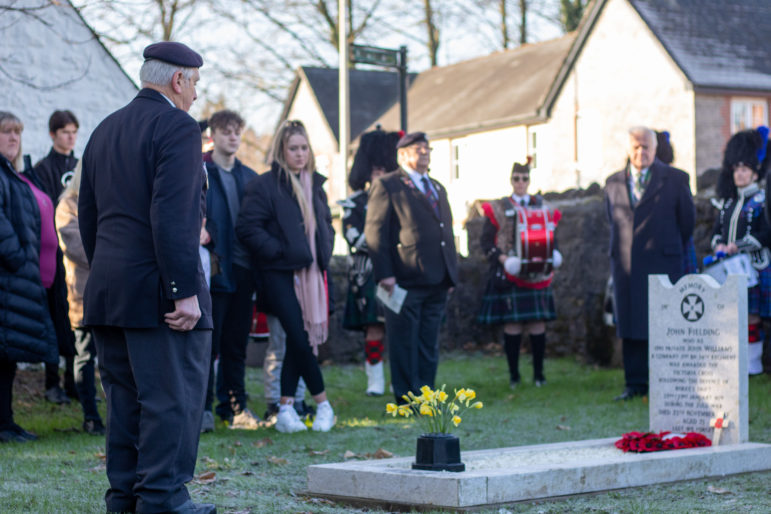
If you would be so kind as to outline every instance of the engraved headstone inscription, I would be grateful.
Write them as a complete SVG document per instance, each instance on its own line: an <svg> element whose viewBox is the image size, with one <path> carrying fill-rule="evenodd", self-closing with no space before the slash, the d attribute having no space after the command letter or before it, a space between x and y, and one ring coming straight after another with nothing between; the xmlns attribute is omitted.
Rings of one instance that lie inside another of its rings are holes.
<svg viewBox="0 0 771 514"><path fill-rule="evenodd" d="M665 430L677 433L698 432L713 438L714 425L709 423L719 417L724 418L719 444L736 444L748 441L747 308L746 277L738 275L730 275L722 286L708 275L685 275L673 286L666 275L650 275L649 280L649 406L650 429L657 432Z"/></svg>

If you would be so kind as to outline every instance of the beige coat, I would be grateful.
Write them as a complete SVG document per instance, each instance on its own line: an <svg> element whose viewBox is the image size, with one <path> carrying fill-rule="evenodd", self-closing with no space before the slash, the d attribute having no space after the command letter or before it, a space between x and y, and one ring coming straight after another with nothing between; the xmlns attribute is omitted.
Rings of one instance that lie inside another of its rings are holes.
<svg viewBox="0 0 771 514"><path fill-rule="evenodd" d="M62 197L56 209L55 219L60 245L64 254L64 263L68 292L69 312L70 322L73 328L83 327L83 295L89 272L89 266L79 232L77 197L73 195L67 195Z"/></svg>

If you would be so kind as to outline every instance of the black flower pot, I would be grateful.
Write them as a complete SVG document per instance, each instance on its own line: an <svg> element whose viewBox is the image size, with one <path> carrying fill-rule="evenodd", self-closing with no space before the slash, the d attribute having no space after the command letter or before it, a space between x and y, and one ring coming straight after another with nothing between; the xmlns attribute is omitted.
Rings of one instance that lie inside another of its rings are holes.
<svg viewBox="0 0 771 514"><path fill-rule="evenodd" d="M416 462L412 464L412 469L439 471L443 471L460 472L465 470L465 465L460 460L460 449L458 437L451 434L433 433L423 434L417 439Z"/></svg>

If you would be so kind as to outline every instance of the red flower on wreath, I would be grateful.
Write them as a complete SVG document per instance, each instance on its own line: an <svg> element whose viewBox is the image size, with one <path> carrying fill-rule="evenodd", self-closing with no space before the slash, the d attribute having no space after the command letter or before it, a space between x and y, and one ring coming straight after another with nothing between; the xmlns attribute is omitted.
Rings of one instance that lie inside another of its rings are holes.
<svg viewBox="0 0 771 514"><path fill-rule="evenodd" d="M623 434L622 438L615 442L615 446L625 452L633 452L637 453L710 446L712 442L705 436L699 433L691 432L682 437L678 435L669 436L670 431L663 431L657 434L650 432L643 433L639 432L631 432Z"/></svg>

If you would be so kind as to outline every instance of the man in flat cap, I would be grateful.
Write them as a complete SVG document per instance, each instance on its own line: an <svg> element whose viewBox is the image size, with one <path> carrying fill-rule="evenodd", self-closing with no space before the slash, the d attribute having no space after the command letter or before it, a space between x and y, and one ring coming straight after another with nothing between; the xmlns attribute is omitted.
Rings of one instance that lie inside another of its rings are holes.
<svg viewBox="0 0 771 514"><path fill-rule="evenodd" d="M184 484L193 478L211 353L211 302L201 265L198 248L203 213L202 201L205 185L199 125L187 112L196 97L196 84L203 61L197 53L181 43L164 42L150 45L144 51L145 61L140 71L142 89L128 105L108 116L94 131L84 152L79 205L80 232L91 269L84 296L84 323L92 328L98 355L101 378L107 397L107 473L110 485L105 497L108 512L159 512L216 513L214 505L193 504Z"/></svg>
<svg viewBox="0 0 771 514"><path fill-rule="evenodd" d="M402 396L411 391L417 394L424 384L433 388L439 359L438 333L447 298L448 290L457 283L457 258L452 227L452 216L444 187L428 176L431 150L425 132L415 132L404 135L397 144L398 170L375 180L371 189L366 216L365 235L373 266L374 276L380 287L391 293L397 284L408 292L399 313L385 308L385 316L393 390L397 403L406 403Z"/></svg>

